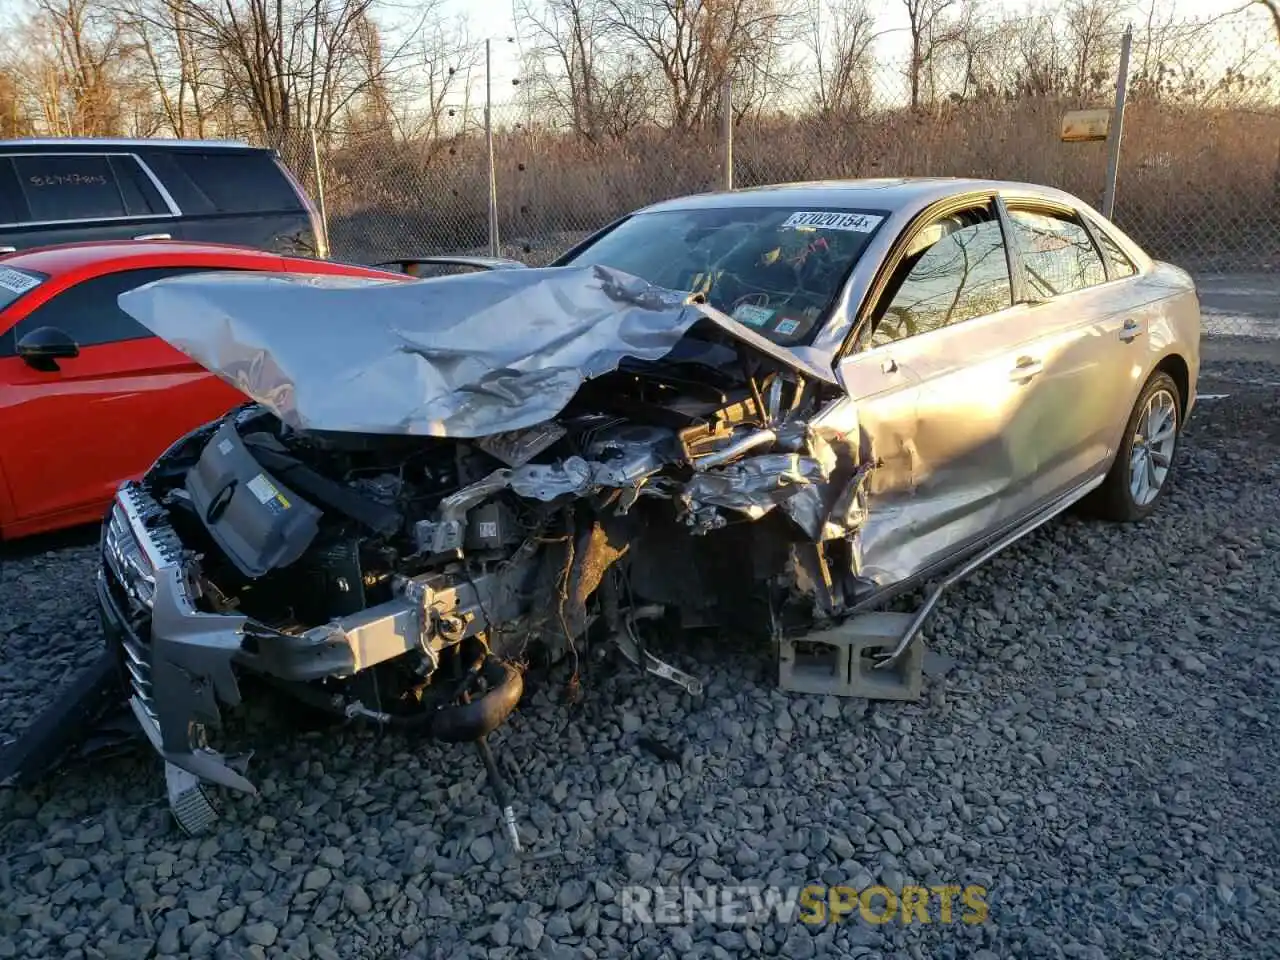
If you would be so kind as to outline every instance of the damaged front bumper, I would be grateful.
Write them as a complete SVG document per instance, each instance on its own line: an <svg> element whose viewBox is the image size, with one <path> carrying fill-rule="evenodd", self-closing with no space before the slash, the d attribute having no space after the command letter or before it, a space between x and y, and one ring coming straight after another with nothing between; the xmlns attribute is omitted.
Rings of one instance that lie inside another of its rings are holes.
<svg viewBox="0 0 1280 960"><path fill-rule="evenodd" d="M257 792L243 772L245 758L224 756L208 744L207 733L221 726L221 709L242 702L238 674L251 674L305 689L335 713L390 722L391 716L373 713L335 691L326 693L315 681L348 679L372 666L416 651L429 666L438 662L440 652L483 629L484 616L512 616L514 596L497 573L481 575L462 583L435 575L403 580L396 598L298 634L281 633L246 616L203 612L196 607L181 544L166 519L167 514L138 483L121 486L104 532L97 587L103 628L127 684L130 707L152 745L167 763L203 781L250 793ZM442 739L462 741L482 738L512 711L524 684L516 673L493 686L489 694L465 707L438 711L431 732Z"/></svg>
<svg viewBox="0 0 1280 960"><path fill-rule="evenodd" d="M243 645L245 617L205 614L194 607L181 573L181 561L174 534L158 521L163 512L138 486L129 483L120 489L104 532L103 561L96 582L102 625L110 648L116 651L132 712L156 751L169 763L205 781L252 793L257 790L226 758L206 745L205 729L221 725L219 702L232 707L240 702L239 686L232 666Z"/></svg>

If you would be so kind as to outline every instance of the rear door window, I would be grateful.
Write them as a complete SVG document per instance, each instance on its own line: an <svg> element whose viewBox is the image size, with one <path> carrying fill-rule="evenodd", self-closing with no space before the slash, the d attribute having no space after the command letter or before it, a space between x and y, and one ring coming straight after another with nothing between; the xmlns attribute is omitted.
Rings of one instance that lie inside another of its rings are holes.
<svg viewBox="0 0 1280 960"><path fill-rule="evenodd" d="M286 177L269 154L258 152L223 153L213 152L175 151L171 157L178 168L208 200L218 213L253 213L303 210L302 204Z"/></svg>
<svg viewBox="0 0 1280 960"><path fill-rule="evenodd" d="M1083 224L1071 217L1060 214L1022 209L1010 209L1009 215L1013 233L1020 253L1027 284L1035 295L1042 298L1049 298L1105 283L1107 277L1102 257Z"/></svg>
<svg viewBox="0 0 1280 960"><path fill-rule="evenodd" d="M171 216L172 212L161 196L154 183L134 157L121 155L110 157L110 163L127 210L131 216Z"/></svg>
<svg viewBox="0 0 1280 960"><path fill-rule="evenodd" d="M20 192L27 205L27 221L33 223L99 220L167 215L171 213L155 186L133 156L92 154L14 155L10 158Z"/></svg>
<svg viewBox="0 0 1280 960"><path fill-rule="evenodd" d="M26 200L32 222L81 220L122 217L128 213L108 157L100 155L44 155L16 156L12 159L18 175L20 189Z"/></svg>

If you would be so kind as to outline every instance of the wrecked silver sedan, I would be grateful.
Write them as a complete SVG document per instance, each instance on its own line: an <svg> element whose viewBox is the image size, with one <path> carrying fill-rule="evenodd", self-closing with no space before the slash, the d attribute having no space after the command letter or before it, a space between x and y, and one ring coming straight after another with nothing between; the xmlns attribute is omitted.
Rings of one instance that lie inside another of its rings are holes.
<svg viewBox="0 0 1280 960"><path fill-rule="evenodd" d="M238 703L246 674L333 714L419 728L441 739L481 743L516 707L530 662L577 661L592 644L613 643L637 665L698 695L701 682L650 652L654 631L720 630L726 657L754 634L778 644L781 683L791 690L906 699L919 691L919 625L946 585L1064 508L1083 499L1102 516L1131 521L1151 512L1169 483L1181 426L1195 401L1200 312L1187 274L1151 258L1090 208L1060 191L996 182L921 180L795 185L673 200L623 218L547 267L501 269L401 283L318 277L194 276L165 280L121 296L124 311L242 391L252 403L176 442L141 481L122 486L104 529L100 600L137 719L165 761L178 822L197 830L213 817L200 783L253 791L245 764L219 751L221 711ZM875 611L916 586L931 587L916 615Z"/></svg>

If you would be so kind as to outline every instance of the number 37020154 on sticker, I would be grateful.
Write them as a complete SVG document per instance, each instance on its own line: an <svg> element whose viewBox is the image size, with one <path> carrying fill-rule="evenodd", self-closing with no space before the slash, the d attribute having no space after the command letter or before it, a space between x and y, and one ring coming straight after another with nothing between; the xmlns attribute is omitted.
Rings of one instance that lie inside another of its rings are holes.
<svg viewBox="0 0 1280 960"><path fill-rule="evenodd" d="M807 211L799 211L790 215L782 225L785 228L821 228L869 233L882 221L883 217L875 215L841 212Z"/></svg>

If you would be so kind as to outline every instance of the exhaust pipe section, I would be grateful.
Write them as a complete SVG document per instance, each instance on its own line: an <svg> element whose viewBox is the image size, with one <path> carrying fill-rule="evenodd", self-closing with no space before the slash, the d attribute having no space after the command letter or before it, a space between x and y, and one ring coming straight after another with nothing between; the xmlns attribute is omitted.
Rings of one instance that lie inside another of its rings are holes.
<svg viewBox="0 0 1280 960"><path fill-rule="evenodd" d="M445 742L475 742L502 817L504 830L514 852L518 855L522 850L513 809L508 791L486 738L505 721L514 710L524 692L523 675L513 664L486 657L471 668L462 682L458 698L462 703L437 710L433 716L431 732L434 737ZM477 677L484 680L488 689L481 695L473 700L468 688Z"/></svg>
<svg viewBox="0 0 1280 960"><path fill-rule="evenodd" d="M431 733L434 738L451 743L481 741L500 726L514 710L523 694L524 685L522 674L514 665L493 659L485 659L477 672L485 681L489 689L480 697L473 699L468 695L462 704L439 708L432 716Z"/></svg>

